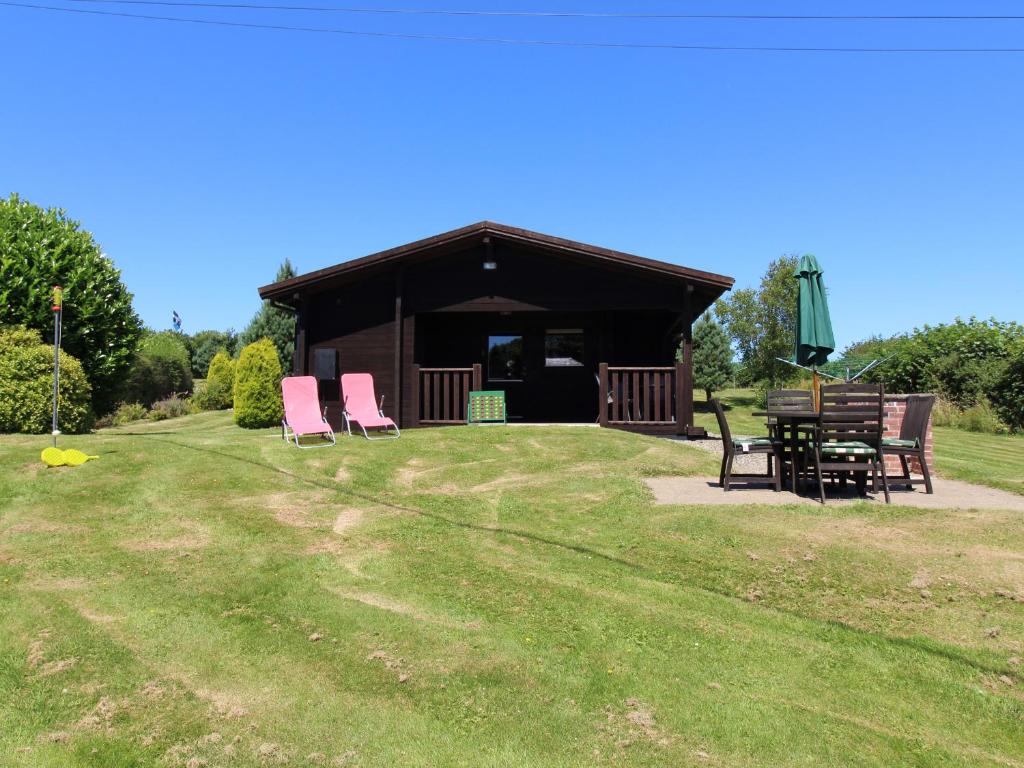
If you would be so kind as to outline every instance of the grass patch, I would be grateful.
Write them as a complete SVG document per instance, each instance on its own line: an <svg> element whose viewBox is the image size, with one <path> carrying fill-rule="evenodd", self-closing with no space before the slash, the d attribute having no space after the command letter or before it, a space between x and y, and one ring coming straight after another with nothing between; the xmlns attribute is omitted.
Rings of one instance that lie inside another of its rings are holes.
<svg viewBox="0 0 1024 768"><path fill-rule="evenodd" d="M37 459L45 438L0 437L0 764L13 766L206 765L512 766L648 765L1017 765L1024 762L1024 704L1020 692L1024 531L1009 515L858 507L743 508L654 507L641 478L661 474L712 474L715 459L683 444L607 430L576 428L457 428L412 430L393 443L341 438L338 448L303 452L285 445L274 430L240 431L225 413L206 413L163 422L143 422L66 441L102 457L79 468L43 470Z"/></svg>

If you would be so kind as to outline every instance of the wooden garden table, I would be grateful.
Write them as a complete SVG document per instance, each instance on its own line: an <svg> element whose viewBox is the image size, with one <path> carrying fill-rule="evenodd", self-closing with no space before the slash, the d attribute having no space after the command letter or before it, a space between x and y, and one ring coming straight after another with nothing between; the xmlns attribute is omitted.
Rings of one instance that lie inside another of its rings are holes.
<svg viewBox="0 0 1024 768"><path fill-rule="evenodd" d="M774 418L781 424L787 424L789 431L789 439L788 443L791 465L791 489L793 493L797 493L797 462L799 454L799 441L797 435L800 426L816 426L820 420L820 413L815 410L780 410L778 411L754 411L751 416L763 418Z"/></svg>

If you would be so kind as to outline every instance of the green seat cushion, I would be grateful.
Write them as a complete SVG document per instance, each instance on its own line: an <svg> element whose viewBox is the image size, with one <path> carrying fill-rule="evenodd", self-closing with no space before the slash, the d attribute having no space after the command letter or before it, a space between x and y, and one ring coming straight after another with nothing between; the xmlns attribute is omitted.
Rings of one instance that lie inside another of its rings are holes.
<svg viewBox="0 0 1024 768"><path fill-rule="evenodd" d="M912 440L908 440L896 438L883 438L883 447L890 447L912 449L917 449L919 444L917 439Z"/></svg>
<svg viewBox="0 0 1024 768"><path fill-rule="evenodd" d="M770 438L764 437L756 437L752 438L733 438L733 447L744 452L748 452L753 448L759 448L772 447L775 441Z"/></svg>
<svg viewBox="0 0 1024 768"><path fill-rule="evenodd" d="M857 441L841 442L824 442L821 447L821 453L840 455L875 455L875 449L865 443Z"/></svg>

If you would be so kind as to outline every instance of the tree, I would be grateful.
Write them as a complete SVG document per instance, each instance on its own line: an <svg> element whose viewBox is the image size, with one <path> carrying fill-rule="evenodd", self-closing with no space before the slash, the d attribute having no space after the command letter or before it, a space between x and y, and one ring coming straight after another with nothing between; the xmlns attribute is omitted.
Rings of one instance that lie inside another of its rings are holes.
<svg viewBox="0 0 1024 768"><path fill-rule="evenodd" d="M693 377L695 387L704 390L707 400L711 399L714 392L725 387L732 377L733 371L733 356L729 338L723 327L712 318L708 312L693 326Z"/></svg>
<svg viewBox="0 0 1024 768"><path fill-rule="evenodd" d="M280 386L282 375L275 347L269 339L262 339L245 347L242 351L235 369L233 400L234 418L237 424L244 428L259 428L280 424L283 414L283 408Z"/></svg>
<svg viewBox="0 0 1024 768"><path fill-rule="evenodd" d="M12 195L7 199L0 199L0 324L20 324L40 332L45 340L52 343L52 286L60 284L65 290L62 348L79 360L92 389L94 409L100 413L108 412L116 401L120 382L129 368L141 334L141 322L132 307L132 297L121 281L120 272L100 250L92 235L60 209L44 209Z"/></svg>
<svg viewBox="0 0 1024 768"><path fill-rule="evenodd" d="M215 355L222 350L231 356L235 356L238 344L238 336L232 328L226 331L206 330L198 332L191 337L191 347L190 351L192 372L194 378L207 378L209 367Z"/></svg>
<svg viewBox="0 0 1024 768"><path fill-rule="evenodd" d="M129 402L137 402L149 408L155 402L177 393L183 393L191 390L193 384L187 349L178 333L170 331L148 334L143 340L128 376L125 394Z"/></svg>
<svg viewBox="0 0 1024 768"><path fill-rule="evenodd" d="M292 312L275 306L269 301L264 301L262 306L238 339L239 349L264 338L270 339L276 349L282 371L291 371L292 367L295 336L295 317ZM277 272L275 280L277 282L296 276L296 272L287 257Z"/></svg>
<svg viewBox="0 0 1024 768"><path fill-rule="evenodd" d="M785 255L771 262L757 289L749 288L735 291L729 298L720 300L714 310L735 343L746 372L752 380L766 382L771 386L776 386L794 378L798 370L776 358L791 359L794 351L798 290L798 282L795 277L798 258L794 255Z"/></svg>

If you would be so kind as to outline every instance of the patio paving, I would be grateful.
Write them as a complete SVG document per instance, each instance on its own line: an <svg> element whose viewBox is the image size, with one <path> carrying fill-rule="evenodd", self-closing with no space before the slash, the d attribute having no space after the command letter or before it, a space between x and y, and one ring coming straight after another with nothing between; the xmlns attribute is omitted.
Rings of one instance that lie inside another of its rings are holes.
<svg viewBox="0 0 1024 768"><path fill-rule="evenodd" d="M717 485L717 478L699 477L656 477L644 479L653 492L658 505L696 505L719 506L752 505L821 505L816 497L798 496L786 491L775 493L768 484L737 484L727 493ZM924 488L917 487L912 491L900 487L890 490L893 505L933 509L991 509L1024 511L1024 496L951 479L933 478L935 494L925 494ZM834 491L826 494L828 504L854 504L865 499L857 498L851 482L847 494L841 495ZM883 493L872 494L869 489L866 502L885 504Z"/></svg>

